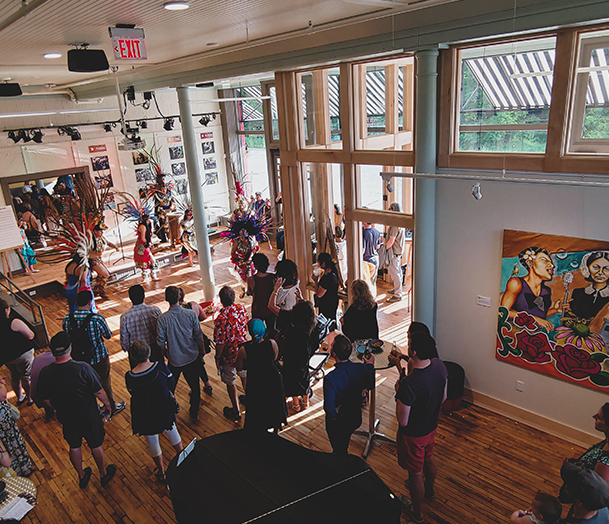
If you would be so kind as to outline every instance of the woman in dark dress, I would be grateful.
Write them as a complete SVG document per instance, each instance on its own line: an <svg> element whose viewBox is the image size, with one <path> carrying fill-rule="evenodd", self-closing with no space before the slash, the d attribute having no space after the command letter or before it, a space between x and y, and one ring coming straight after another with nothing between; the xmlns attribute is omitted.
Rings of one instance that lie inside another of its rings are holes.
<svg viewBox="0 0 609 524"><path fill-rule="evenodd" d="M292 397L292 408L297 412L309 407L310 384L309 365L309 359L319 346L319 340L312 333L317 323L313 305L307 301L301 301L296 304L291 312L291 326L286 330L283 354L283 363L282 372L286 397Z"/></svg>
<svg viewBox="0 0 609 524"><path fill-rule="evenodd" d="M337 268L331 256L327 253L320 253L317 258L318 263L323 272L321 276L315 275L313 277L315 288L316 304L321 314L329 320L335 319L339 301L338 294L339 283Z"/></svg>
<svg viewBox="0 0 609 524"><path fill-rule="evenodd" d="M154 473L157 479L162 482L166 480L162 454L159 442L159 434L164 432L175 450L179 452L183 449L181 438L175 424L175 401L171 393L174 381L173 376L164 362L150 362L150 347L145 342L136 340L129 350L129 357L134 366L132 370L126 373L125 378L127 388L131 395L131 409L132 427L134 434L143 435L147 442L150 454L156 466Z"/></svg>
<svg viewBox="0 0 609 524"><path fill-rule="evenodd" d="M30 391L31 381L30 375L34 358L34 334L22 320L11 316L11 310L9 304L4 300L0 298L0 338L3 342L0 352L0 365L5 364L10 371L12 388L16 395L17 405L20 405L27 400L28 407L33 404Z"/></svg>
<svg viewBox="0 0 609 524"><path fill-rule="evenodd" d="M269 265L268 257L262 253L255 253L252 258L252 262L257 272L248 278L247 283L247 294L252 296L251 315L252 318L260 319L264 321L267 329L267 333L274 331L275 321L275 316L268 306L270 297L274 289L274 275L267 272Z"/></svg>
<svg viewBox="0 0 609 524"><path fill-rule="evenodd" d="M379 335L379 330L377 316L378 307L365 281L359 279L352 282L352 295L353 299L347 310L341 320L343 333L352 341L363 339L378 339Z"/></svg>
<svg viewBox="0 0 609 524"><path fill-rule="evenodd" d="M276 434L287 422L287 410L282 377L275 363L278 357L278 345L273 339L264 339L266 328L265 324L262 320L255 318L248 323L248 330L252 339L240 347L236 363L237 371L247 369L246 410L244 428L248 430L264 431L272 428Z"/></svg>

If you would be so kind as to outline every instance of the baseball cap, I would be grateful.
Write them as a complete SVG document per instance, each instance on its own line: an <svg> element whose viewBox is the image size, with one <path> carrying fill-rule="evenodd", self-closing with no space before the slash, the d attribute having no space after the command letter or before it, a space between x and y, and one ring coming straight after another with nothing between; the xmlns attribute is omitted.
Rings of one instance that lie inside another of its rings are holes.
<svg viewBox="0 0 609 524"><path fill-rule="evenodd" d="M561 476L567 489L573 496L573 497L581 502L585 509L589 511L598 510L609 505L609 484L599 475L595 471L587 469L583 469L576 465L566 461L561 468Z"/></svg>
<svg viewBox="0 0 609 524"><path fill-rule="evenodd" d="M64 354L66 349L70 346L71 343L69 334L64 331L59 331L56 335L52 337L49 344L52 354L56 356Z"/></svg>

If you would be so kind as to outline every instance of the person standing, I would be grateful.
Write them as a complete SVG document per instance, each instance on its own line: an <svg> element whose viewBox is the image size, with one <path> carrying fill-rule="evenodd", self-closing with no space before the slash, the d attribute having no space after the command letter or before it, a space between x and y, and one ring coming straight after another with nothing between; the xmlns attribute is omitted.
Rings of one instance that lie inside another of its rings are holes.
<svg viewBox="0 0 609 524"><path fill-rule="evenodd" d="M424 497L431 498L435 497L434 484L437 473L437 468L433 454L436 433L441 406L446 397L447 379L447 370L440 358L434 358L437 353L435 341L430 335L420 332L411 332L409 336L409 350L413 364L408 375L402 368L400 355L389 354L389 363L395 365L400 373L401 378L396 385L396 411L399 427L396 439L399 465L410 473L408 482L411 498L402 497L406 512L416 523L422 523L421 508Z"/></svg>
<svg viewBox="0 0 609 524"><path fill-rule="evenodd" d="M324 393L324 410L326 414L326 430L334 453L347 454L351 436L356 429L361 425L362 419L361 411L362 407L362 390L371 390L374 386L375 373L374 368L374 356L370 355L363 363L356 363L349 360L352 350L351 341L343 335L337 335L332 343L331 354L335 361L335 368L324 377L323 389Z"/></svg>
<svg viewBox="0 0 609 524"><path fill-rule="evenodd" d="M231 402L231 406L226 406L223 411L224 416L234 421L241 420L241 415L237 395L236 377L238 373L245 392L247 383L245 370L237 372L236 363L239 348L247 339L247 331L248 315L243 305L235 304L235 291L228 286L224 286L218 294L223 307L215 320L214 329L214 339L216 346L216 353L215 358L217 367L221 374L221 379L226 385L228 394Z"/></svg>
<svg viewBox="0 0 609 524"><path fill-rule="evenodd" d="M77 309L64 317L62 327L76 342L79 331L83 329L86 333L87 340L78 342L87 344L90 349L90 358L88 362L98 374L103 388L109 401L110 411L104 415L113 416L123 411L126 405L124 401L116 403L114 397L111 383L110 364L109 352L104 343L104 339L108 340L113 336L104 317L98 313L91 313L91 304L94 296L90 290L82 290L77 294L76 301ZM73 348L75 357L80 348Z"/></svg>
<svg viewBox="0 0 609 524"><path fill-rule="evenodd" d="M180 306L180 289L174 286L168 286L165 291L165 298L169 305L169 310L158 317L158 328L157 343L168 359L169 363L168 368L174 376L174 392L182 372L191 390L190 397L190 417L195 421L198 417L200 402L200 377L204 383L204 392L211 395L212 389L204 364L203 356L205 352L204 336L196 313Z"/></svg>
<svg viewBox="0 0 609 524"><path fill-rule="evenodd" d="M380 234L372 223L363 222L362 240L363 248L363 279L368 285L373 296L376 297L376 284L378 273L379 259L378 248L381 244Z"/></svg>
<svg viewBox="0 0 609 524"><path fill-rule="evenodd" d="M385 247L388 259L388 272L393 284L394 288L388 292L394 296L388 298L386 302L397 302L402 300L402 256L405 245L405 228L393 226L389 226ZM390 210L396 212L401 212L401 205L397 202L393 202L390 206Z"/></svg>
<svg viewBox="0 0 609 524"><path fill-rule="evenodd" d="M151 349L151 361L159 361L163 359L157 344L158 319L161 314L161 310L157 306L144 304L145 290L141 285L137 284L130 287L128 293L133 306L120 316L120 343L123 351L128 352L132 344L137 340L145 342Z"/></svg>
<svg viewBox="0 0 609 524"><path fill-rule="evenodd" d="M252 261L256 269L256 273L248 278L247 285L247 294L252 296L251 315L252 318L260 319L265 322L267 334L274 331L275 323L275 316L268 307L269 300L274 288L274 275L267 272L269 265L268 257L262 253L257 253L252 257Z"/></svg>
<svg viewBox="0 0 609 524"><path fill-rule="evenodd" d="M159 434L164 432L171 444L178 453L183 449L181 437L175 424L176 418L176 409L175 397L172 398L171 392L174 388L173 376L164 362L150 362L150 347L147 343L140 340L135 340L129 350L129 356L134 365L133 369L125 374L126 387L131 395L131 410L132 428L134 433L144 436L149 448L149 452L156 466L155 473L156 478L162 482L166 481L162 452L159 442Z"/></svg>
<svg viewBox="0 0 609 524"><path fill-rule="evenodd" d="M330 254L326 253L320 253L316 259L322 271L321 277L315 274L313 276L315 296L315 301L320 313L328 320L335 320L339 302L338 292L339 284L337 269L335 264Z"/></svg>
<svg viewBox="0 0 609 524"><path fill-rule="evenodd" d="M11 385L17 400L17 406L26 401L29 407L33 402L30 389L31 381L31 371L34 358L34 334L22 320L11 316L11 310L9 304L4 300L0 298L0 337L3 342L0 354L1 364L6 364L11 376Z"/></svg>
<svg viewBox="0 0 609 524"><path fill-rule="evenodd" d="M102 445L105 437L104 425L97 406L97 398L101 401L108 412L111 410L109 400L104 390L99 376L88 363L74 361L71 357L71 344L69 334L62 330L51 339L49 346L56 361L41 370L37 386L37 394L49 406L56 410L58 420L63 425L63 435L70 448L69 454L71 462L79 476L79 486L82 490L88 485L92 472L91 467L83 468L82 459L82 439L86 440L99 470L101 485L106 486L116 473L117 467L111 464L106 466Z"/></svg>

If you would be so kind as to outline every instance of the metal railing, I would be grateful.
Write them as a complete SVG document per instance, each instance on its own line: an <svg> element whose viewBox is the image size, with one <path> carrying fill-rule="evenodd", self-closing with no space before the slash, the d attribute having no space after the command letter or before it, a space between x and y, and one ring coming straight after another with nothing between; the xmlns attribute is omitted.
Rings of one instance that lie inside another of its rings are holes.
<svg viewBox="0 0 609 524"><path fill-rule="evenodd" d="M45 324L42 308L38 303L31 299L27 293L21 289L11 280L7 277L4 273L0 272L0 289L3 289L10 295L12 302L11 306L15 306L20 305L29 311L31 315L31 322L34 324Z"/></svg>

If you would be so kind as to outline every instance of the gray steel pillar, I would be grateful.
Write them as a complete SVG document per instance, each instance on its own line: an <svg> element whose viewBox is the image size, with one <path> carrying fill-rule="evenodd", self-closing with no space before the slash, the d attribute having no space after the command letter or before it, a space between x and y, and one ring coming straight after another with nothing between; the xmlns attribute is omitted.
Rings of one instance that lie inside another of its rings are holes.
<svg viewBox="0 0 609 524"><path fill-rule="evenodd" d="M415 225L413 243L413 320L425 323L433 333L435 332L436 294L435 229L435 203L436 181L415 179L414 190L414 209ZM415 173L436 173L437 101L437 67L439 53L437 49L417 51L415 127Z"/></svg>
<svg viewBox="0 0 609 524"><path fill-rule="evenodd" d="M198 251L198 258L205 301L213 301L216 294L210 246L204 201L203 188L197 154L198 146L195 134L190 99L189 88L184 86L177 88L183 142L194 218Z"/></svg>

